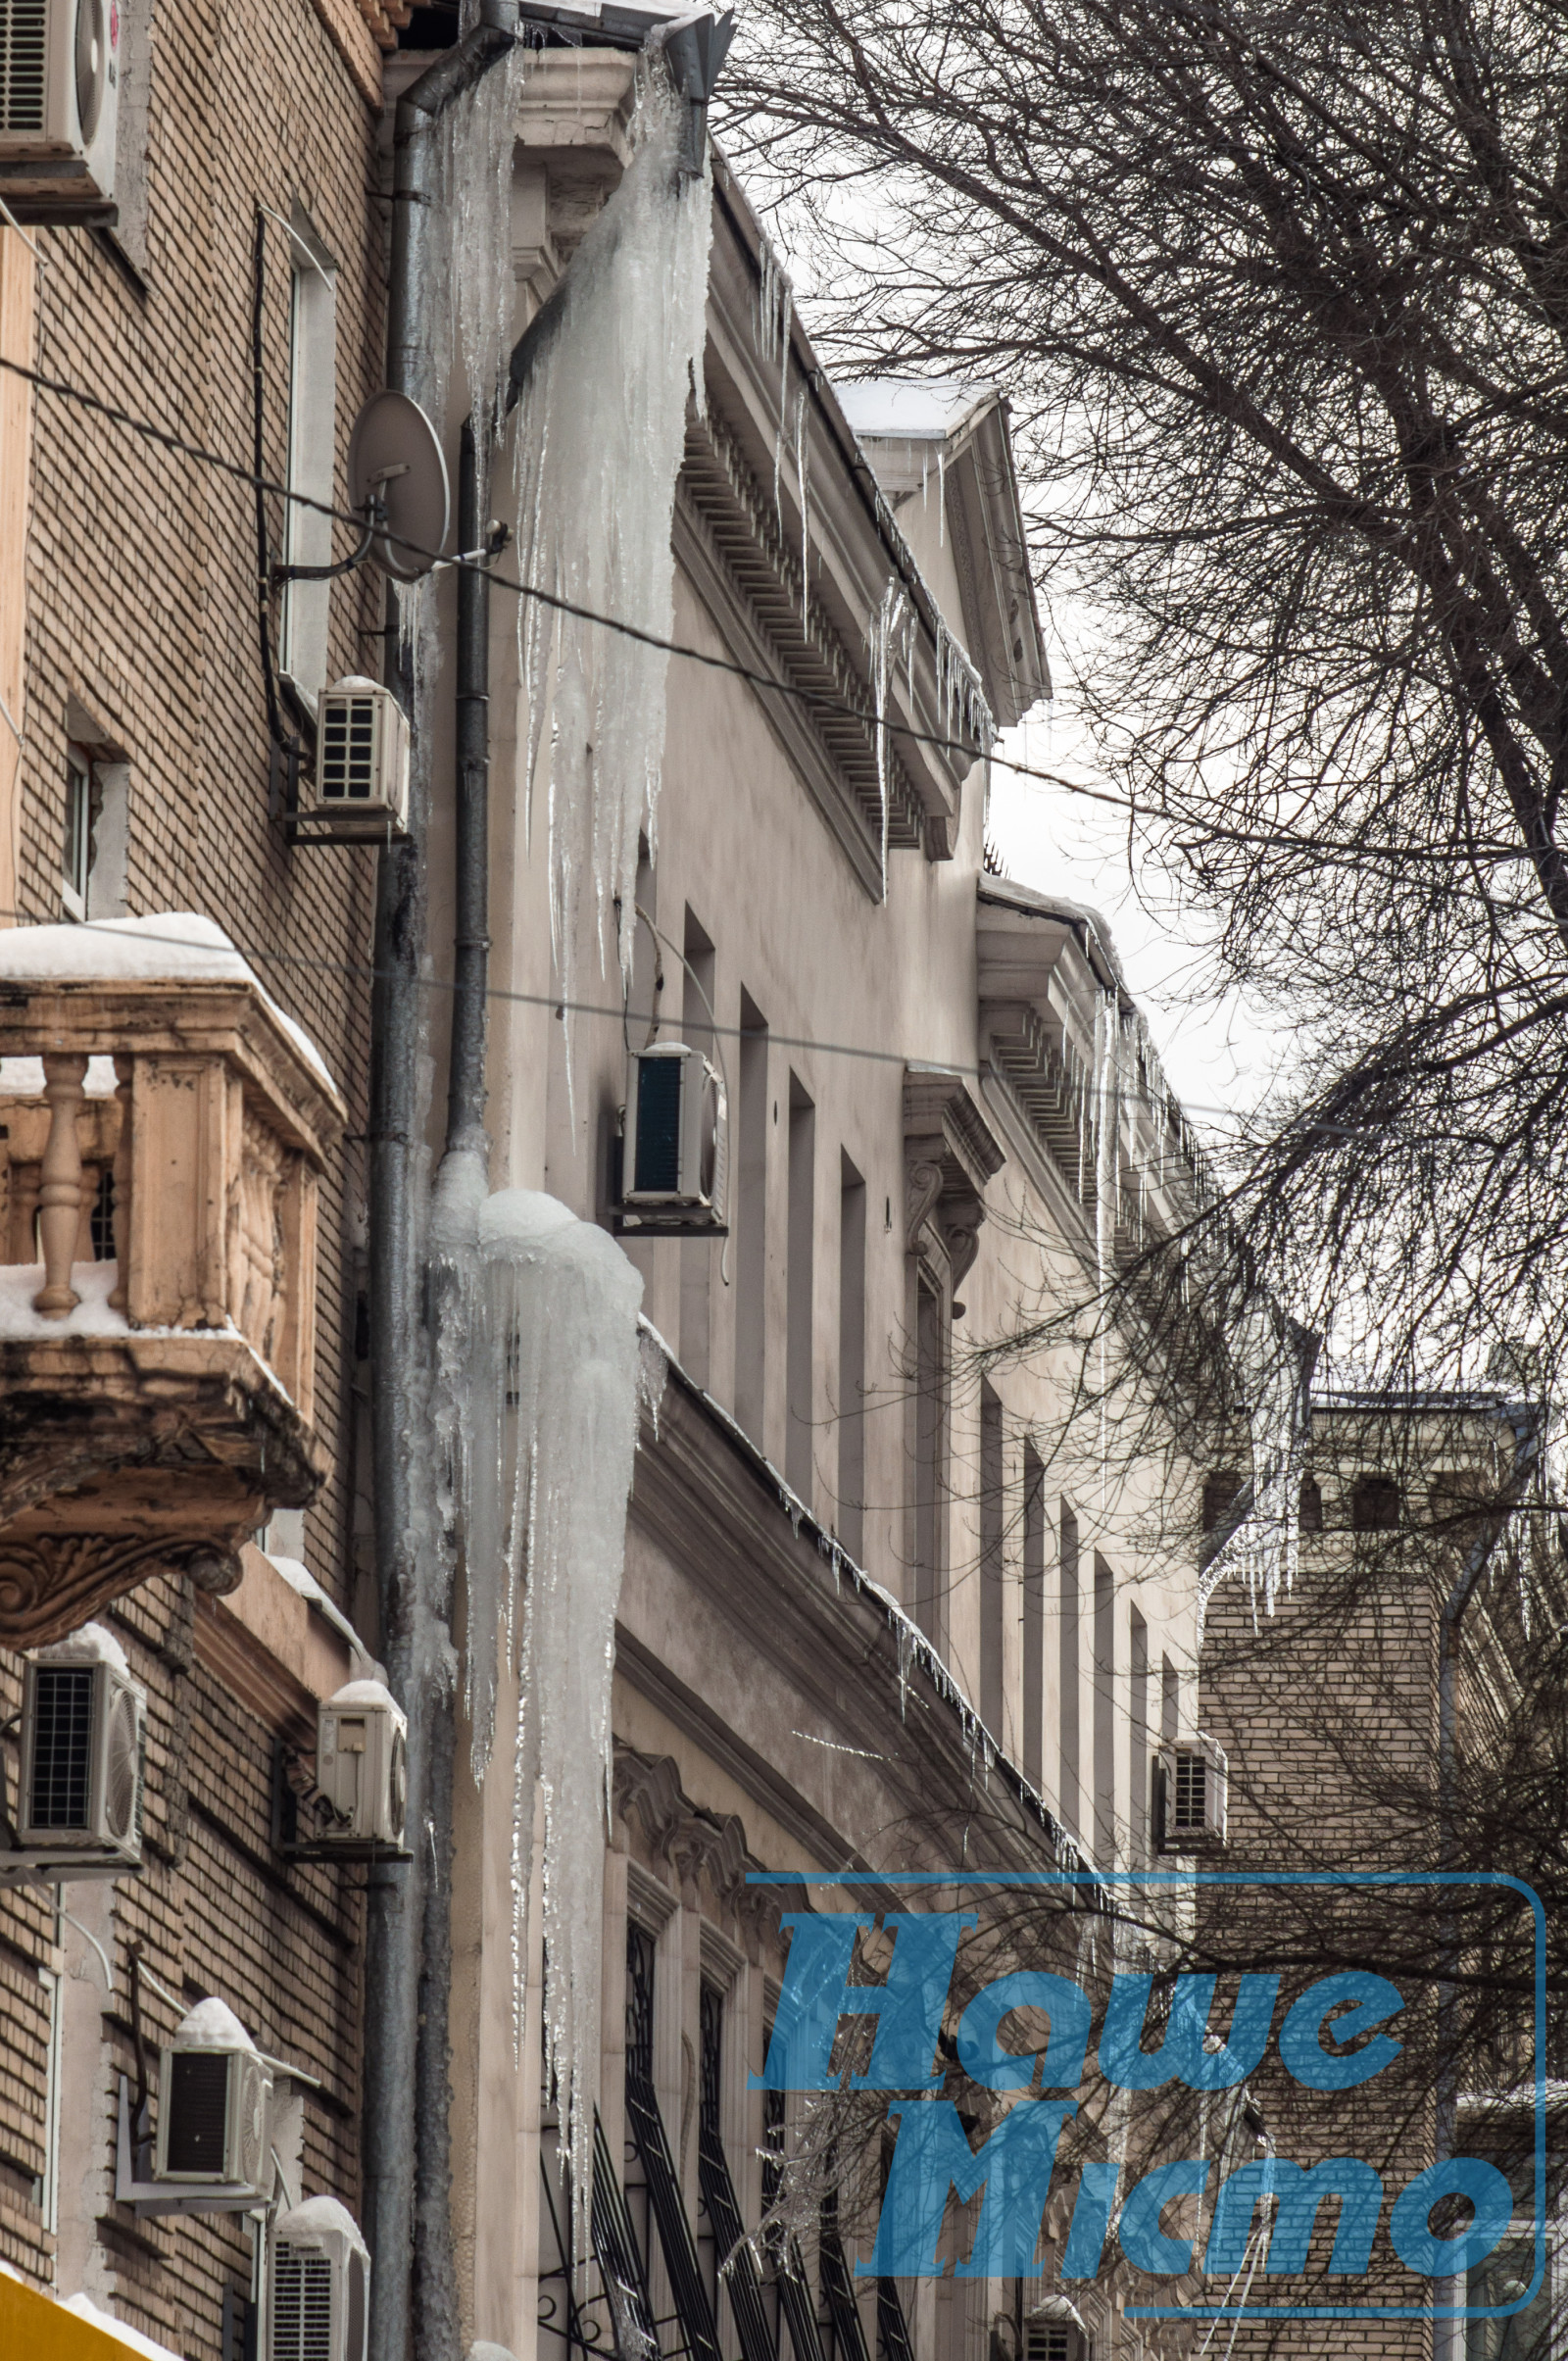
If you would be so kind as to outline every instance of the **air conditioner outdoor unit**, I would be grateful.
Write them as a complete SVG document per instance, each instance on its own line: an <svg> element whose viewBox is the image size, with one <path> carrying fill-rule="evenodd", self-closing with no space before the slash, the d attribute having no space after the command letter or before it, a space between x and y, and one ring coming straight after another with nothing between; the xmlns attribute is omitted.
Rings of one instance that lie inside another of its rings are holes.
<svg viewBox="0 0 1568 2361"><path fill-rule="evenodd" d="M388 1690L379 1681L362 1680L350 1683L318 1706L316 1789L322 1805L315 1832L316 1841L331 1845L396 1847L402 1845L406 1805L406 1718Z"/></svg>
<svg viewBox="0 0 1568 2361"><path fill-rule="evenodd" d="M118 1871L139 1867L141 1854L142 1760L146 1696L132 1679L120 1645L99 1624L88 1624L66 1640L31 1653L24 1662L19 1799L16 1820L17 1850L35 1868L69 1877L85 1869Z"/></svg>
<svg viewBox="0 0 1568 2361"><path fill-rule="evenodd" d="M408 833L410 742L407 717L392 691L365 676L347 676L321 694L318 714L316 811L312 819L331 821L333 835L381 841Z"/></svg>
<svg viewBox="0 0 1568 2361"><path fill-rule="evenodd" d="M114 221L120 17L118 0L0 0L0 196L13 217L22 221L107 223Z"/></svg>
<svg viewBox="0 0 1568 2361"><path fill-rule="evenodd" d="M1181 1853L1223 1847L1227 1840L1228 1765L1225 1751L1201 1732L1193 1740L1163 1748L1157 1760L1155 1819L1162 1850Z"/></svg>
<svg viewBox="0 0 1568 2361"><path fill-rule="evenodd" d="M220 2184L230 2195L248 2190L261 2200L270 2196L272 2178L270 2132L272 2074L243 2027L222 2001L211 1998L199 2003L181 2023L171 2044L162 2047L154 2180L195 2188Z"/></svg>
<svg viewBox="0 0 1568 2361"><path fill-rule="evenodd" d="M715 1232L724 1229L727 1180L727 1105L721 1074L699 1048L674 1042L652 1045L631 1058L628 1068L618 1227L654 1232Z"/></svg>
<svg viewBox="0 0 1568 2361"><path fill-rule="evenodd" d="M347 2208L329 2196L317 2196L283 2214L274 2225L270 2260L270 2276L266 2361L366 2361L369 2260L367 2247Z"/></svg>

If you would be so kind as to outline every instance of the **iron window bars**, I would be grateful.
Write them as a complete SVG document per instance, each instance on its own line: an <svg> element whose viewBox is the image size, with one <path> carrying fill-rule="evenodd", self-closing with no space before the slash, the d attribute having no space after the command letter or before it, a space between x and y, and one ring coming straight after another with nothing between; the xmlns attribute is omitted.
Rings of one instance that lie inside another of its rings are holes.
<svg viewBox="0 0 1568 2361"><path fill-rule="evenodd" d="M722 1997L706 1984L701 1989L702 2074L699 2130L699 2179L702 2203L714 2238L717 2269L727 2293L744 2361L777 2361L776 2342L769 2324L753 2249L748 2243L722 2141L720 2104L722 2046Z"/></svg>
<svg viewBox="0 0 1568 2361"><path fill-rule="evenodd" d="M569 2193L565 2195L565 2224L557 2200L562 2195L549 2154L541 2147L543 2194L558 2258L554 2268L540 2271L540 2329L564 2336L569 2351L602 2360L612 2350L619 2361L657 2361L659 2346L642 2255L596 2109L590 2225L593 2260L603 2292L580 2299L574 2286ZM558 2318L556 2293L546 2284L560 2280L565 2319ZM608 2323L596 2316L601 2306L608 2315Z"/></svg>
<svg viewBox="0 0 1568 2361"><path fill-rule="evenodd" d="M627 2125L643 2173L682 2337L679 2348L694 2361L721 2361L716 2328L654 2087L652 2070L654 1945L644 1931L632 1924L628 1929L625 2101Z"/></svg>
<svg viewBox="0 0 1568 2361"><path fill-rule="evenodd" d="M780 2308L789 2335L796 2361L826 2361L823 2345L799 2242L792 2238L786 2240L776 2230L768 2235L768 2247ZM787 2105L782 2090L764 2091L762 2190L764 2209L772 2208L782 2186Z"/></svg>

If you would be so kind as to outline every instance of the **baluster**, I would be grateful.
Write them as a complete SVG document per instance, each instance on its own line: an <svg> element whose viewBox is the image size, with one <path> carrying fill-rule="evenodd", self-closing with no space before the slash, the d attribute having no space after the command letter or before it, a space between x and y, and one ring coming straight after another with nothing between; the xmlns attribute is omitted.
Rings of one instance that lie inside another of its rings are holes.
<svg viewBox="0 0 1568 2361"><path fill-rule="evenodd" d="M44 1317L64 1319L80 1301L71 1282L82 1199L82 1173L76 1118L84 1097L85 1056L46 1055L42 1060L45 1077L44 1096L51 1109L51 1125L41 1168L38 1223L46 1284L33 1300L33 1308Z"/></svg>
<svg viewBox="0 0 1568 2361"><path fill-rule="evenodd" d="M127 1309L128 1261L130 1233L132 1059L117 1056L114 1062L117 1079L116 1097L120 1107L120 1126L113 1169L113 1235L117 1264L117 1283L108 1300L110 1307L123 1312Z"/></svg>

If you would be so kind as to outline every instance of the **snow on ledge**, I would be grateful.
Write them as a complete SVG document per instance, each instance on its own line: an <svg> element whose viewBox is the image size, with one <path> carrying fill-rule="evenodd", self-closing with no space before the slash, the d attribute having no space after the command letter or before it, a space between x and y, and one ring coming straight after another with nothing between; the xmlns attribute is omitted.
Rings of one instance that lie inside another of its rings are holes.
<svg viewBox="0 0 1568 2361"><path fill-rule="evenodd" d="M214 919L201 913L172 911L137 918L0 928L0 979L23 982L59 983L148 981L241 981L253 986L307 1063L329 1090L335 1090L329 1070L309 1034L278 1006L243 956Z"/></svg>
<svg viewBox="0 0 1568 2361"><path fill-rule="evenodd" d="M945 440L977 412L996 399L997 388L989 382L940 378L872 377L845 383L835 382L833 388L845 417L858 439Z"/></svg>
<svg viewBox="0 0 1568 2361"><path fill-rule="evenodd" d="M110 1306L108 1300L119 1278L118 1259L74 1262L70 1282L81 1300L65 1318L49 1319L33 1309L33 1299L46 1284L43 1264L0 1264L0 1339L54 1340L71 1336L163 1338L180 1336L224 1337L247 1343L233 1322L194 1329L157 1326L131 1327L123 1311ZM279 1382L270 1370L274 1386Z"/></svg>
<svg viewBox="0 0 1568 2361"><path fill-rule="evenodd" d="M180 2361L180 2357L132 2327L103 2310L84 2292L61 2301L61 2309L79 2318L87 2325L149 2361Z"/></svg>

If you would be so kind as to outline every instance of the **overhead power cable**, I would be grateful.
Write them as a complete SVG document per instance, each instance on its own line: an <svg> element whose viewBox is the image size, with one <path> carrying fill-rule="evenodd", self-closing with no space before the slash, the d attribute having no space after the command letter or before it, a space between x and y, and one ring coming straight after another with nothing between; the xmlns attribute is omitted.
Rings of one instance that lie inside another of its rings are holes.
<svg viewBox="0 0 1568 2361"><path fill-rule="evenodd" d="M1134 818L1197 831L1196 842L1295 850L1321 861L1344 861L1357 866L1385 862L1401 867L1410 862L1480 864L1511 863L1529 859L1525 848L1499 839L1449 847L1343 844L1298 830L1252 830L1228 827L1196 813L1188 817L984 749L971 743L882 719L858 702L795 683L586 607L544 588L496 572L481 551L447 557L391 533L400 546L439 567L482 572L493 585L568 616L806 706L853 717L874 736L881 732L968 762L993 759L1012 774L1116 810ZM0 355L1 369L174 453L212 467L237 482L364 531L365 517L299 491L71 383Z"/></svg>
<svg viewBox="0 0 1568 2361"><path fill-rule="evenodd" d="M772 1046L902 1066L923 1062L909 1053L782 1032L771 1026L752 1027L719 1023L704 1014L703 1031L739 1041L765 1041ZM309 956L239 942L228 936L228 946L240 959L260 964L293 968L318 974L344 976L371 984L391 977L371 962ZM484 992L487 1001L551 1009L552 1013L602 1017L621 1026L627 1013L627 1005L615 1006L492 985ZM1187 1101L1169 1087L1163 1093L1126 1088L1121 1092L1123 1102L1166 1110L1173 1102L1183 1110L1236 1118L1236 1109ZM0 910L0 918L21 930L58 923L14 910ZM188 936L160 936L143 928L135 940L163 944L188 953L192 947ZM425 973L416 979L419 988L444 995L457 989L454 980ZM957 1058L944 1062L944 1069L971 1080L981 1078L986 1068ZM122 940L120 921L72 921L75 933L106 930ZM24 987L30 979L19 975L9 980Z"/></svg>

